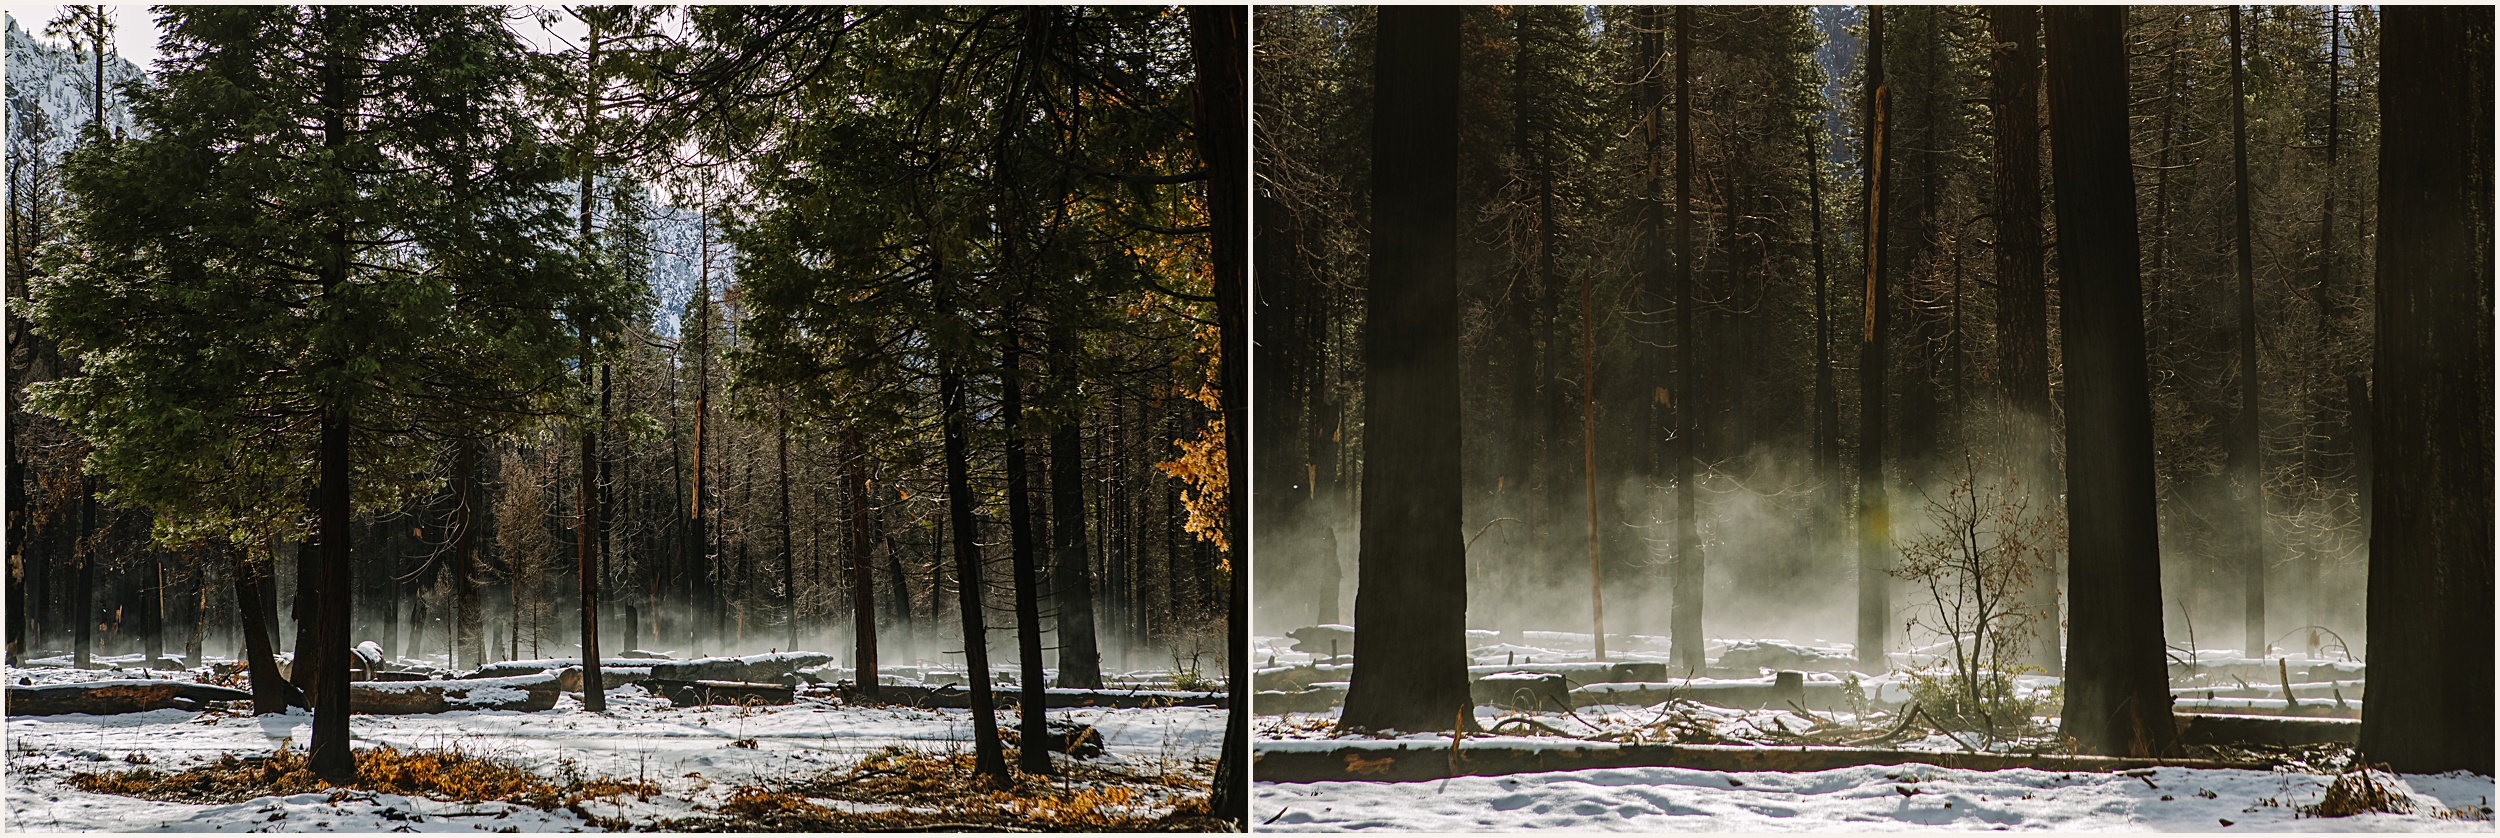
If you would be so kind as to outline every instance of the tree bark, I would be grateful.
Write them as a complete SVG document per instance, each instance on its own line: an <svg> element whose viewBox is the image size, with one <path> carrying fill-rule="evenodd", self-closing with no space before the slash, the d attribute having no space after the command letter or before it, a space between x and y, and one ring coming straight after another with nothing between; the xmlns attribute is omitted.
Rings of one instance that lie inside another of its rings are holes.
<svg viewBox="0 0 2500 838"><path fill-rule="evenodd" d="M1054 550L1053 570L1060 646L1058 686L1069 688L1097 689L1101 688L1101 662L1095 628L1093 586L1087 557L1082 435L1078 419L1070 416L1054 430L1049 442ZM1063 362L1071 343L1056 334L1052 343L1053 377L1064 381L1072 375Z"/></svg>
<svg viewBox="0 0 2500 838"><path fill-rule="evenodd" d="M2047 306L2040 208L2038 117L2040 51L2038 9L2031 6L1992 6L1988 9L1990 37L1997 45L1991 55L1992 114L1995 160L1993 184L1996 207L1997 363L2004 412L2003 449L2023 495L2037 510L2054 501L2052 452L2047 439L2051 420L2047 343ZM2025 593L2025 604L2045 622L2026 660L2052 674L2063 671L2056 573L2037 572Z"/></svg>
<svg viewBox="0 0 2500 838"><path fill-rule="evenodd" d="M1011 782L997 730L991 688L982 597L983 583L967 458L967 420L962 378L954 352L941 350L939 362L944 466L966 665L972 700L976 771L1000 789Z"/></svg>
<svg viewBox="0 0 2500 838"><path fill-rule="evenodd" d="M279 674L274 656L268 605L262 600L266 571L251 560L246 552L238 547L228 547L233 560L235 592L243 636L248 677L252 688L255 715L282 714L290 706L302 703L295 687Z"/></svg>
<svg viewBox="0 0 2500 838"><path fill-rule="evenodd" d="M2063 730L2084 752L2123 756L2168 756L2176 750L2163 642L2158 520L2155 507L2151 409L2145 358L2134 188L2129 157L2124 10L2114 7L2058 7L2045 18L2060 276L2063 280L2062 333L2066 366L2070 601L2072 627L2062 719Z"/></svg>
<svg viewBox="0 0 2500 838"><path fill-rule="evenodd" d="M1049 753L1044 694L1047 686L1039 612L1039 578L1030 511L1030 475L1026 464L1021 369L1021 337L1013 323L1016 314L1011 306L1001 359L1002 412L1005 434L1004 468L1006 478L1010 540L1022 698L1018 769L1026 774L1045 775L1052 773Z"/></svg>
<svg viewBox="0 0 2500 838"><path fill-rule="evenodd" d="M2493 268L2491 258L2493 16L2485 8L2393 6L2384 10L2376 306L2374 507L2367 596L2371 682L2359 746L2365 759L2408 773L2493 770L2493 687L2491 626L2493 619Z"/></svg>
<svg viewBox="0 0 2500 838"><path fill-rule="evenodd" d="M1248 491L1250 423L1248 286L1249 220L1244 213L1249 201L1247 63L1248 33L1247 6L1198 6L1190 8L1192 50L1198 73L1196 142L1209 174L1207 198L1213 290L1220 332L1221 418L1226 429L1228 574L1226 583L1227 683L1231 695L1244 696L1250 685L1247 652L1249 644ZM1217 816L1246 826L1249 804L1249 702L1236 700L1228 711L1226 733L1211 792L1210 811Z"/></svg>
<svg viewBox="0 0 2500 838"><path fill-rule="evenodd" d="M1453 7L1385 7L1380 9L1373 132L1374 211L1371 279L1366 301L1364 462L1354 672L1341 723L1349 728L1419 731L1474 727L1465 665L1466 559L1462 540L1456 273L1456 175L1460 13Z"/></svg>
<svg viewBox="0 0 2500 838"><path fill-rule="evenodd" d="M2260 398L2246 135L2243 39L2240 6L2229 6L2235 230L2235 267L2237 275L2237 337L2239 408L2233 427L2230 454L2236 499L2246 505L2236 513L2241 534L2240 568L2244 603L2243 635L2246 653L2253 658L2268 655L2268 638L2265 632L2265 564L2263 544L2266 513L2261 458Z"/></svg>
<svg viewBox="0 0 2500 838"><path fill-rule="evenodd" d="M877 618L866 470L866 453L855 426L846 426L842 433L843 480L848 501L848 527L855 652L855 681L861 694L872 699L879 694Z"/></svg>
<svg viewBox="0 0 2500 838"><path fill-rule="evenodd" d="M1693 260L1691 194L1694 146L1691 121L1689 56L1691 49L1692 7L1681 4L1675 8L1676 162L1676 256L1677 390L1672 397L1676 436L1674 477L1677 488L1677 502L1671 634L1671 661L1687 672L1700 672L1706 664L1703 630L1704 557L1696 519L1695 463L1700 454L1694 417L1697 411L1693 375L1697 337L1693 328L1692 264Z"/></svg>
<svg viewBox="0 0 2500 838"><path fill-rule="evenodd" d="M1884 474L1885 424L1889 286L1885 218L1890 180L1887 136L1889 95L1884 79L1883 7L1868 9L1865 91L1867 155L1865 165L1866 275L1860 363L1860 411L1857 477L1857 654L1862 670L1884 672L1886 644L1891 620L1888 570L1893 549Z"/></svg>
<svg viewBox="0 0 2500 838"><path fill-rule="evenodd" d="M463 666L474 668L484 664L484 642L480 595L477 587L478 537L484 499L479 478L481 439L466 437L456 441L453 486L454 513L451 538L453 543L452 582L455 603L454 636L449 663L455 668Z"/></svg>

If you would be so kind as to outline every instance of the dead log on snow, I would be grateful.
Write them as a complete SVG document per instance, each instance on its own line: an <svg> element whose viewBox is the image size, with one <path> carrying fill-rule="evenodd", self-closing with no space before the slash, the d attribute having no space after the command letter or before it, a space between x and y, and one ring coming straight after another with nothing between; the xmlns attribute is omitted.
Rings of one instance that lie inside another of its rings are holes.
<svg viewBox="0 0 2500 838"><path fill-rule="evenodd" d="M77 714L108 715L142 712L164 709L199 710L211 702L248 701L252 695L246 691L194 682L162 680L113 680L34 686L11 686L6 689L6 716L25 716Z"/></svg>
<svg viewBox="0 0 2500 838"><path fill-rule="evenodd" d="M499 710L534 712L552 709L559 694L559 678L552 673L493 679L390 682L385 681L355 682L350 685L350 709L357 714L392 715L429 714L463 710Z"/></svg>
<svg viewBox="0 0 2500 838"><path fill-rule="evenodd" d="M795 702L795 687L771 683L712 680L689 680L653 678L639 682L645 690L670 699L676 707L689 707L707 705L788 705Z"/></svg>
<svg viewBox="0 0 2500 838"><path fill-rule="evenodd" d="M1045 694L1048 708L1102 707L1124 709L1178 706L1225 708L1230 705L1227 694L1161 690L1096 690L1049 688ZM879 703L936 708L964 709L969 706L969 692L952 686L936 687L884 685L879 688ZM1017 707L1022 697L1019 690L993 690L993 697L998 708ZM836 696L847 701L855 700L855 688L845 683L835 689Z"/></svg>
<svg viewBox="0 0 2500 838"><path fill-rule="evenodd" d="M2191 759L2148 759L2077 755L2039 755L1939 752L1852 748L1768 746L1657 745L1532 748L1511 746L1462 747L1454 757L1449 746L1417 742L1418 748L1342 747L1330 750L1260 750L1254 758L1253 774L1262 782L1380 781L1393 782L1429 781L1451 777L1612 768L1659 767L1728 772L1805 772L1874 765L1918 764L1954 769L1992 771L2025 768L2047 771L2102 772L2156 767L2266 769L2265 763Z"/></svg>

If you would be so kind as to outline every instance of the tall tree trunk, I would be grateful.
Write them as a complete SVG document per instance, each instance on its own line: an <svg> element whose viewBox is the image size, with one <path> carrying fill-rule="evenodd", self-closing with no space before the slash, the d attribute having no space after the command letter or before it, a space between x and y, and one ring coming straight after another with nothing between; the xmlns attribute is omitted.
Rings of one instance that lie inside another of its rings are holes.
<svg viewBox="0 0 2500 838"><path fill-rule="evenodd" d="M1693 330L1692 264L1693 260L1691 195L1694 146L1691 122L1689 54L1691 50L1692 7L1675 7L1676 160L1676 313L1678 354L1676 391L1672 400L1676 440L1674 477L1677 488L1676 538L1671 635L1671 662L1687 672L1699 672L1706 666L1703 627L1704 556L1696 519L1695 461L1700 457L1694 416L1697 411L1693 375L1697 338Z"/></svg>
<svg viewBox="0 0 2500 838"><path fill-rule="evenodd" d="M1193 58L1198 69L1196 142L1209 174L1207 195L1211 245L1212 288L1220 330L1221 420L1226 430L1227 519L1224 523L1230 569L1226 581L1227 685L1231 703L1210 801L1212 814L1246 827L1249 804L1249 665L1248 512L1251 501L1248 490L1250 426L1248 283L1250 172L1245 155L1250 143L1246 78L1249 28L1247 6L1199 6L1190 8Z"/></svg>
<svg viewBox="0 0 2500 838"><path fill-rule="evenodd" d="M873 699L879 694L877 617L866 469L866 452L855 426L846 426L842 432L842 477L848 502L848 526L855 653L855 682L861 695Z"/></svg>
<svg viewBox="0 0 2500 838"><path fill-rule="evenodd" d="M1810 236L1815 286L1815 310L1814 449L1813 458L1814 476L1818 485L1837 485L1837 471L1840 454L1838 393L1832 352L1833 314L1830 303L1830 285L1826 271L1821 184L1824 179L1824 155L1820 129L1812 122L1805 135L1805 162L1809 189ZM1815 524L1811 541L1817 554L1830 534L1828 517L1835 508L1836 500L1823 490L1815 506Z"/></svg>
<svg viewBox="0 0 2500 838"><path fill-rule="evenodd" d="M596 546L604 529L604 510L599 485L598 425L594 422L578 430L580 466L577 500L576 544L580 615L580 643L583 662L583 710L593 713L604 713L605 706L598 631L599 579L602 571ZM586 329L580 337L580 381L586 399L592 393L593 341ZM588 231L589 214L585 211L583 217L585 237ZM585 175L583 184L586 197L590 179Z"/></svg>
<svg viewBox="0 0 2500 838"><path fill-rule="evenodd" d="M2265 632L2265 563L2263 546L2266 512L2262 468L2259 377L2250 218L2241 9L2235 5L2229 7L2233 154L2238 330L2237 337L2239 408L2231 433L2230 458L2237 500L2246 505L2231 517L2240 521L2241 579L2244 589L2244 644L2249 657L2268 655L2268 638Z"/></svg>
<svg viewBox="0 0 2500 838"><path fill-rule="evenodd" d="M2359 741L2363 757L2402 772L2493 771L2493 646L2493 333L2491 240L2493 15L2487 8L2393 6L2383 11L2381 130L2374 427L2377 519L2372 526L2367 601L2372 683Z"/></svg>
<svg viewBox="0 0 2500 838"><path fill-rule="evenodd" d="M687 612L687 639L699 656L704 632L712 626L708 618L715 610L712 560L705 511L706 459L705 453L709 400L709 362L711 311L709 276L711 261L708 212L699 224L700 265L695 309L697 320L696 351L696 395L692 428L691 489L686 510L687 534L682 544L691 604Z"/></svg>
<svg viewBox="0 0 2500 838"><path fill-rule="evenodd" d="M776 445L779 554L782 573L783 611L787 629L787 648L796 651L800 642L800 607L795 568L795 554L792 549L791 526L790 474L788 457L790 420L785 409L777 422Z"/></svg>
<svg viewBox="0 0 2500 838"><path fill-rule="evenodd" d="M96 495L96 478L90 475L81 477L80 523L76 532L75 551L77 568L68 615L74 620L73 645L73 666L79 669L92 668L92 633L98 619L93 592L96 558L103 540L98 536L95 524L97 502Z"/></svg>
<svg viewBox="0 0 2500 838"><path fill-rule="evenodd" d="M1072 416L1061 421L1049 438L1049 459L1054 548L1053 568L1060 647L1058 685L1064 688L1097 689L1101 687L1101 662L1095 628L1093 585L1087 557L1082 432L1079 419ZM1073 374L1068 364L1074 341L1062 332L1054 332L1051 343L1052 378L1066 382Z"/></svg>
<svg viewBox="0 0 2500 838"><path fill-rule="evenodd" d="M480 452L484 442L474 436L456 440L453 482L454 513L451 538L453 545L451 569L455 607L454 632L449 663L455 668L465 667L472 669L485 664L482 605L477 583L479 543L478 532L484 517L484 496L480 489Z"/></svg>
<svg viewBox="0 0 2500 838"><path fill-rule="evenodd" d="M2066 383L2071 634L2066 671L2062 729L2088 753L2136 756L2172 755L2176 745L2165 659L2151 413L2144 345L2134 186L2129 155L2124 10L2116 7L2057 7L2046 15L2047 73L2052 134Z"/></svg>
<svg viewBox="0 0 2500 838"><path fill-rule="evenodd" d="M1021 368L1021 336L1013 323L1016 313L1010 308L1001 361L1002 411L1005 434L1004 464L1006 475L1009 527L1022 698L1019 704L1021 724L1018 769L1027 774L1046 775L1051 773L1046 716L1047 675L1044 667L1039 606L1039 577L1030 510L1031 477L1026 463Z"/></svg>
<svg viewBox="0 0 2500 838"><path fill-rule="evenodd" d="M955 566L975 745L976 771L998 788L1006 788L1011 781L997 729L991 686L982 598L983 584L967 458L967 411L961 373L953 351L942 351L939 361L945 478Z"/></svg>
<svg viewBox="0 0 2500 838"><path fill-rule="evenodd" d="M293 686L278 674L269 619L270 607L263 599L267 571L251 560L246 552L237 546L228 546L233 562L235 593L244 643L247 674L252 688L254 713L258 715L283 714L289 706L302 703Z"/></svg>
<svg viewBox="0 0 2500 838"><path fill-rule="evenodd" d="M1860 368L1860 412L1857 481L1858 562L1857 653L1862 671L1884 672L1886 645L1891 619L1888 569L1893 548L1884 475L1885 422L1889 287L1885 215L1889 196L1888 117L1889 92L1884 81L1883 7L1868 9L1865 86L1867 156L1865 168L1866 270Z"/></svg>
<svg viewBox="0 0 2500 838"><path fill-rule="evenodd" d="M2033 509L2043 509L2055 499L2053 453L2047 439L2051 419L2047 346L2047 307L2040 207L2038 116L2040 51L2038 9L2030 6L1989 6L1990 37L1997 45L1990 55L1995 168L1993 182L1996 209L1997 363L2004 418L2002 449L2020 492ZM2025 661L2052 674L2063 671L2056 575L2050 567L2032 575L2023 603L2044 622Z"/></svg>
<svg viewBox="0 0 2500 838"><path fill-rule="evenodd" d="M1371 282L1366 299L1364 459L1353 678L1340 724L1357 729L1425 730L1474 729L1465 655L1466 576L1461 497L1456 271L1456 171L1461 15L1455 7L1383 7L1379 14L1372 157L1375 174Z"/></svg>
<svg viewBox="0 0 2500 838"><path fill-rule="evenodd" d="M310 661L299 656L296 667L318 669L312 736L307 755L307 769L334 783L354 778L355 768L349 741L349 655L353 590L350 545L350 427L346 407L334 406L325 409L321 429L319 506L316 517L321 531L321 592L315 631L321 642Z"/></svg>

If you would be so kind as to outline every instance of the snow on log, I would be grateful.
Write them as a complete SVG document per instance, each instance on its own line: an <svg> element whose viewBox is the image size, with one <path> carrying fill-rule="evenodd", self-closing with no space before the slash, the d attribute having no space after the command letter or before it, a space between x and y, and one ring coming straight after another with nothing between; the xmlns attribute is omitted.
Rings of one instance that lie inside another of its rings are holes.
<svg viewBox="0 0 2500 838"><path fill-rule="evenodd" d="M2198 759L2152 759L2070 755L2033 755L1789 746L1655 745L1618 746L1578 743L1554 747L1513 744L1465 745L1455 752L1446 744L1383 742L1376 746L1352 746L1312 739L1307 747L1275 747L1305 743L1260 743L1254 757L1254 774L1261 782L1426 781L1453 777L1610 768L1659 767L1732 772L1810 772L1869 765L1915 764L1953 769L1991 771L2025 768L2047 771L2082 772L2120 771L2163 766L2212 769L2229 768L2265 770L2266 764Z"/></svg>
<svg viewBox="0 0 2500 838"><path fill-rule="evenodd" d="M552 709L559 693L561 679L555 674L541 674L488 679L391 682L356 682L350 685L350 706L353 713L384 715L428 714L464 710L502 710L532 712Z"/></svg>
<svg viewBox="0 0 2500 838"><path fill-rule="evenodd" d="M185 681L155 680L111 680L32 686L9 686L6 691L5 715L21 716L77 714L106 715L142 712L163 709L198 710L208 702L247 701L253 696L247 691Z"/></svg>
<svg viewBox="0 0 2500 838"><path fill-rule="evenodd" d="M1226 693L1167 690L1144 690L1050 688L1045 690L1046 708L1104 707L1126 709L1175 706L1226 708L1230 704ZM879 688L878 702L933 708L963 709L969 705L969 692L951 685L938 687L884 685ZM1019 706L1021 690L995 690L992 695L999 708ZM846 700L857 700L854 688L843 684L835 690L836 696Z"/></svg>
<svg viewBox="0 0 2500 838"><path fill-rule="evenodd" d="M462 680L511 677L553 672L565 679L563 689L567 692L580 692L580 668L583 664L581 658L553 658L507 661L488 664L471 673L460 676ZM624 683L649 676L654 660L634 658L604 658L602 666L603 682Z"/></svg>
<svg viewBox="0 0 2500 838"><path fill-rule="evenodd" d="M833 658L828 654L809 652L788 652L736 657L705 658L686 661L669 661L649 662L651 679L666 681L719 681L780 684L785 686L797 683L796 670L830 662Z"/></svg>

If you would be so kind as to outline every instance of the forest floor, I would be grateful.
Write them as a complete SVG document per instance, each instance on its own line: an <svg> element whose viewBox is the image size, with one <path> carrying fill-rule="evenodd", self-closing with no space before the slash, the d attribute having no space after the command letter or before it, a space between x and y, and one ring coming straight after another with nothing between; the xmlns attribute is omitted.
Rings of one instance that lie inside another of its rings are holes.
<svg viewBox="0 0 2500 838"><path fill-rule="evenodd" d="M2477 774L2393 775L2354 772L2349 746L2324 745L2259 753L2200 753L2209 757L2260 757L2272 770L2164 768L2119 773L1961 770L1910 762L1801 772L1725 772L1655 767L1587 769L1407 782L1258 783L1251 822L1261 831L1499 831L1560 828L1576 831L2081 830L2242 831L2491 830L2494 780ZM1506 751L1605 748L1634 744L1855 745L1902 751L2057 754L2066 749L2054 732L2058 679L2038 674L2019 677L2013 692L2036 712L1993 737L1942 730L1927 717L1910 715L1917 683L1909 670L1934 664L1937 648L1895 654L1893 671L1864 677L1839 672L1850 651L1839 643L1720 639L1709 644L1706 677L1671 676L1665 683L1608 683L1624 675L1592 668L1587 634L1476 632L1471 637L1477 676L1512 667L1565 672L1574 708L1477 705L1473 718L1483 733L1465 735L1458 746ZM2357 663L2295 654L2286 662L2210 650L2174 655L2173 676L2184 703L2239 704L2256 713L2284 702L2253 696L2279 676L2293 681L2304 702L2344 694L2355 709L2362 691ZM1396 747L1448 750L1455 744L1448 733L1358 735L1338 730L1335 708L1280 713L1260 710L1252 729L1258 753ZM1807 668L1808 702L1741 709L1694 702L1674 689L1737 684L1781 668ZM1346 670L1292 647L1291 639L1260 637L1253 646L1271 690L1287 678L1319 679L1300 692L1303 698L1342 688ZM1663 639L1631 637L1610 641L1613 662L1663 663ZM2359 789L2382 810L2339 817ZM1604 700L1608 690L1630 690L1639 698L1617 704Z"/></svg>
<svg viewBox="0 0 2500 838"><path fill-rule="evenodd" d="M683 831L774 831L1017 825L1109 830L1199 828L1225 721L1223 711L1205 708L1053 709L1053 724L1089 725L1101 736L1101 753L1082 759L1055 754L1058 778L1027 778L1009 793L981 793L971 786L968 711L851 704L805 696L790 706L678 708L631 685L610 689L606 714L584 714L574 693L545 712L474 711L352 718L354 743L362 754L424 755L445 768L465 760L562 794L477 795L471 768L441 791L318 788L303 774L278 782L274 768L309 743L312 715L302 710L262 717L231 709L7 718L5 803L11 831L579 831L656 828ZM137 672L10 667L10 684L137 677ZM1002 712L999 727L1012 735L1016 717ZM156 677L196 677L193 673L156 670Z"/></svg>

